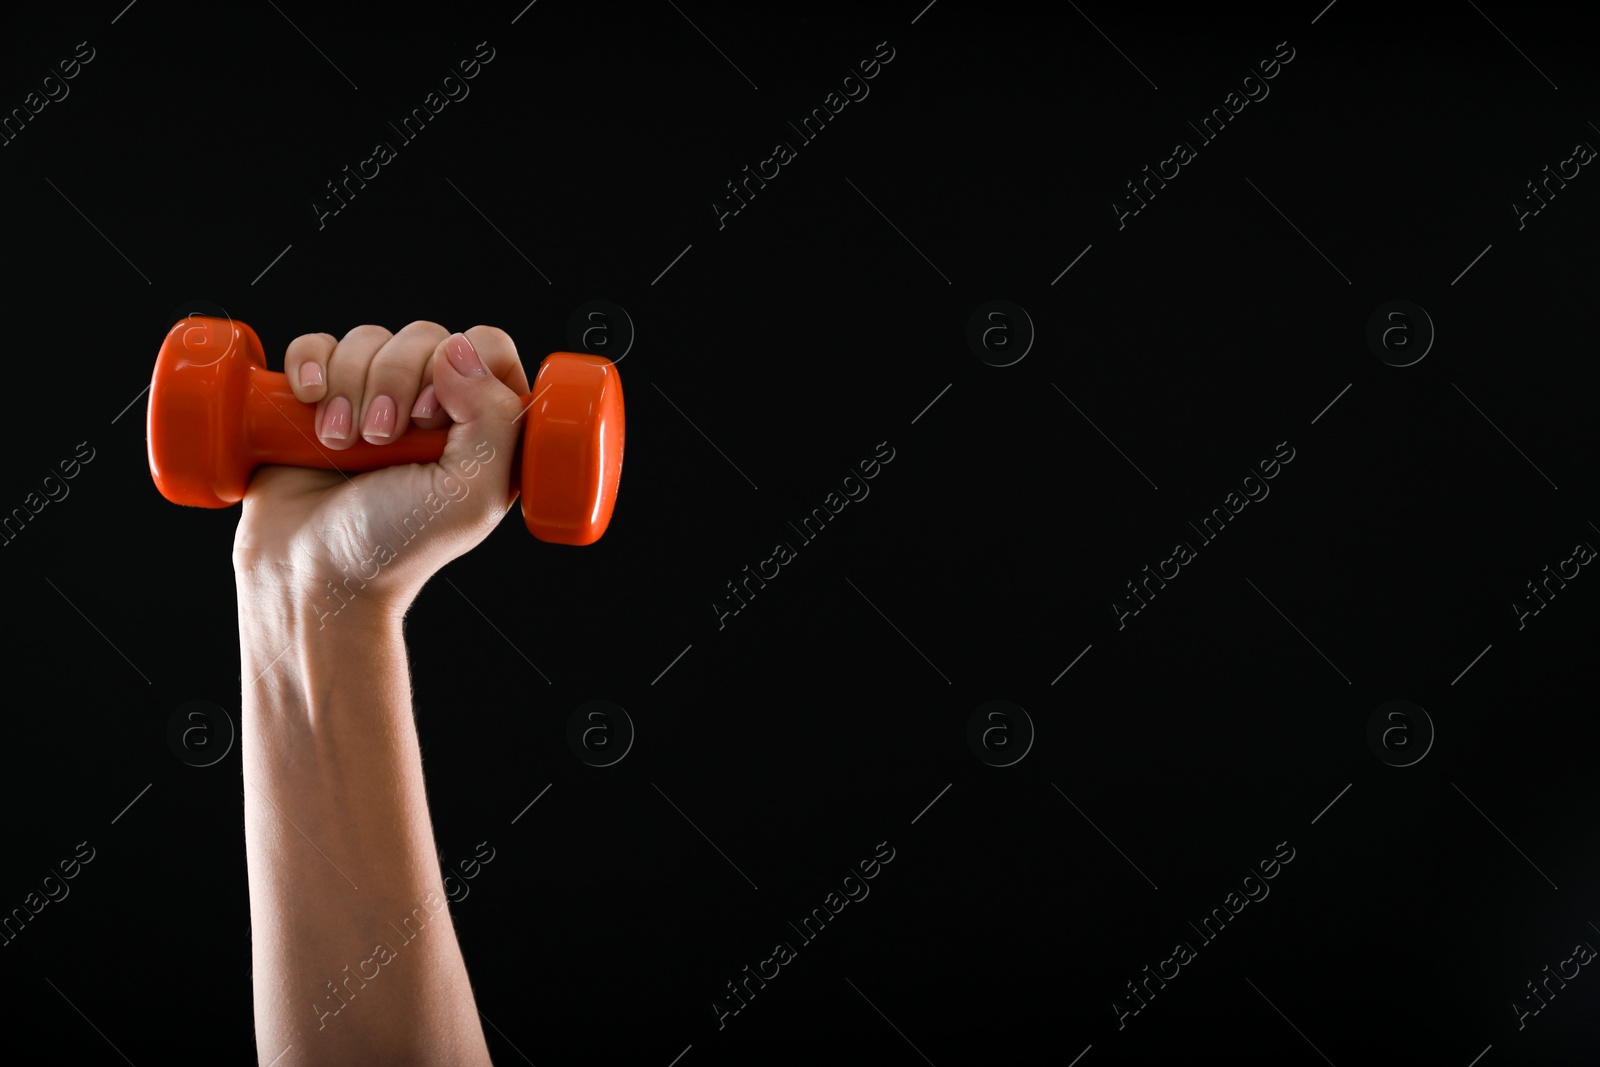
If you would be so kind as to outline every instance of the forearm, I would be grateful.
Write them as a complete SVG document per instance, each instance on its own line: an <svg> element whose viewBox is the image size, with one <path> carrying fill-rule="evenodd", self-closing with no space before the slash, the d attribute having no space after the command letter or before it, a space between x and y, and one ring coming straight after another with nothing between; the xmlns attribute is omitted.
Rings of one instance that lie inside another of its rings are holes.
<svg viewBox="0 0 1600 1067"><path fill-rule="evenodd" d="M278 1065L373 1062L488 1063L487 1051L448 911L427 808L399 610L359 596L336 615L319 616L320 598L290 594L283 583L241 576L238 583L243 695L241 732L258 1053L265 1064L292 1046Z"/></svg>

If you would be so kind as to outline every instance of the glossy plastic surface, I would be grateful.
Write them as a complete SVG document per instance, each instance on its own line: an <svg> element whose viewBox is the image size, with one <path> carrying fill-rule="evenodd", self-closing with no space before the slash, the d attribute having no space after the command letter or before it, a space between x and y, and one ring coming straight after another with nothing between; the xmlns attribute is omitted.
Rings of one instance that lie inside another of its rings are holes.
<svg viewBox="0 0 1600 1067"><path fill-rule="evenodd" d="M225 507L242 500L256 467L270 463L356 473L400 464L434 462L442 455L448 431L411 429L393 442L379 446L360 440L342 451L321 448L314 433L315 406L298 401L283 374L267 370L259 337L246 323L196 316L182 320L166 335L153 372L147 418L148 461L157 488L169 501L192 506ZM624 437L624 412L620 379L613 363L599 356L556 351L545 357L523 402L528 411L519 456L521 498L525 523L536 538L552 543L586 545L598 540L609 524L620 480Z"/></svg>
<svg viewBox="0 0 1600 1067"><path fill-rule="evenodd" d="M604 533L612 514L621 473L625 427L621 383L616 367L604 357L571 353L553 353L545 358L534 380L522 455L521 488L523 514L529 530L542 541L575 545L590 545Z"/></svg>

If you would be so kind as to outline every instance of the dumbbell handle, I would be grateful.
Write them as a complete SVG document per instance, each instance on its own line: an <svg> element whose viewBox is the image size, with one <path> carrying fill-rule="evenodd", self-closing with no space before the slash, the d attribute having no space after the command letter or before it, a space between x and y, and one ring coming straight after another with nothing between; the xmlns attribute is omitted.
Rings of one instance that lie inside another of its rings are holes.
<svg viewBox="0 0 1600 1067"><path fill-rule="evenodd" d="M443 455L449 430L412 427L389 443L378 445L359 437L346 449L327 448L316 436L316 407L297 399L284 373L252 367L247 371L249 387L246 393L243 435L252 465L284 465L354 473L413 463L434 463ZM535 394L524 394L520 398L524 411L531 406Z"/></svg>

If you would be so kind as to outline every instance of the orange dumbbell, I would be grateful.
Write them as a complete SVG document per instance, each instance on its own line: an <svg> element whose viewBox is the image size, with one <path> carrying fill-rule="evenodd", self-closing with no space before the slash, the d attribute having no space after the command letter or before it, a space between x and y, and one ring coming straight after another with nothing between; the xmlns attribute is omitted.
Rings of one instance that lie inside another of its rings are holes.
<svg viewBox="0 0 1600 1067"><path fill-rule="evenodd" d="M267 370L261 343L252 327L226 318L193 315L173 326L160 348L151 384L147 423L150 471L160 494L174 503L220 509L242 500L255 468L270 463L352 473L411 463L432 463L441 457L449 431L412 428L391 443L379 446L359 440L343 451L319 448L314 430L315 407L296 398L284 374ZM617 368L604 357L557 351L543 359L528 394L522 397L527 420L519 454L521 506L528 530L543 542L590 545L604 533L612 514L622 466L624 435L623 397Z"/></svg>

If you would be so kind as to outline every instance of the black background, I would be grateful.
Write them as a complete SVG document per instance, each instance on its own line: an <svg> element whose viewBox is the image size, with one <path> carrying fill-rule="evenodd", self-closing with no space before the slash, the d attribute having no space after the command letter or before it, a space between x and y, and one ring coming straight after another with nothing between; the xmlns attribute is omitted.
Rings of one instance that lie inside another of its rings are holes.
<svg viewBox="0 0 1600 1067"><path fill-rule="evenodd" d="M1520 631L1510 600L1596 530L1592 302L1600 192L1587 167L1519 231L1511 202L1580 141L1600 144L1592 47L1573 9L1284 5L1267 12L940 3L861 9L682 5L246 5L220 13L144 0L7 14L0 106L9 111L84 39L96 57L0 154L13 433L0 510L19 506L85 440L96 458L3 548L8 618L3 911L86 839L96 859L0 953L11 1045L70 1062L161 1063L183 1048L221 1063L254 1057L239 754L196 769L168 749L167 720L190 699L239 712L239 662L229 550L237 513L170 506L150 484L140 395L164 332L199 299L256 328L275 367L294 335L423 320L510 330L531 370L589 298L625 306L638 330L625 360L628 454L613 523L599 544L578 550L533 541L518 515L423 591L406 623L428 788L443 863L495 848L453 913L496 1063L720 1063L1138 1063L1184 1054L1244 1062L1592 1063L1600 979L1588 967L1520 1031L1510 1003L1583 940L1600 945L1592 665L1599 580L1585 570ZM1120 631L1109 602L1285 440L1296 456L1229 528ZM855 102L721 230L709 203L883 40L895 55ZM720 1031L711 1002L882 841L896 856L855 902ZM483 40L496 57L394 162L320 229L310 203ZM1120 231L1111 201L1285 40L1295 55L1255 102ZM722 630L710 602L883 441L895 459ZM1115 1000L1282 841L1296 857L1196 960L1119 1030ZM586 767L564 741L568 714L591 698L625 706L638 739L615 767ZM1038 735L1023 761L994 769L967 748L967 717L992 698L1025 707ZM1020 363L990 367L966 345L968 315L991 298L1026 307L1038 337ZM1426 307L1438 337L1421 363L1389 367L1364 340L1373 309L1400 298ZM1421 763L1387 767L1365 740L1372 710L1394 698L1422 705L1438 734Z"/></svg>

